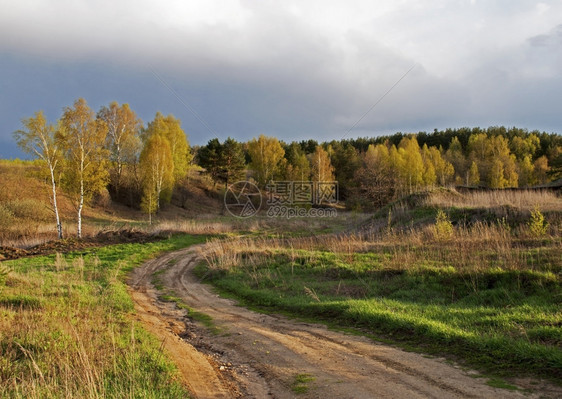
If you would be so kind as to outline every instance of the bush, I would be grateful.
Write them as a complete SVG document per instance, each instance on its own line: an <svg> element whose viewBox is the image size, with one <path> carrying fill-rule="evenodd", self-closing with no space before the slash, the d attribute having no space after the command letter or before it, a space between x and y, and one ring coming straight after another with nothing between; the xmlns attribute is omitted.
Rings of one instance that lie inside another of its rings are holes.
<svg viewBox="0 0 562 399"><path fill-rule="evenodd" d="M549 224L545 220L544 215L540 211L539 207L535 205L535 208L531 212L531 218L528 223L528 226L530 234L535 237L541 237L545 236L548 230Z"/></svg>
<svg viewBox="0 0 562 399"><path fill-rule="evenodd" d="M0 204L0 230L6 230L10 227L12 226L14 219L14 215L12 211L7 207L3 204Z"/></svg>
<svg viewBox="0 0 562 399"><path fill-rule="evenodd" d="M95 194L93 198L93 205L107 210L111 205L112 202L110 194L108 190L104 188L103 190Z"/></svg>
<svg viewBox="0 0 562 399"><path fill-rule="evenodd" d="M434 228L434 234L437 239L443 240L448 239L452 237L454 232L453 226L451 222L448 217L443 210L439 209L437 212L436 221Z"/></svg>
<svg viewBox="0 0 562 399"><path fill-rule="evenodd" d="M26 219L31 220L35 222L46 222L50 220L51 214L48 209L43 202L33 199L19 199L8 202L6 205L11 211L15 217L22 219Z"/></svg>

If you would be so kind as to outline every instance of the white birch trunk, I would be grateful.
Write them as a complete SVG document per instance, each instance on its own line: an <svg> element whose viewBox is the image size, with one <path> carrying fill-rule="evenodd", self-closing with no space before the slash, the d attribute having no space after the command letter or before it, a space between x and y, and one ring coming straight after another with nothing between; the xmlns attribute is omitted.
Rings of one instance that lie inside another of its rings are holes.
<svg viewBox="0 0 562 399"><path fill-rule="evenodd" d="M77 236L78 238L82 238L82 211L84 199L83 179L81 177L80 186L80 196L78 210L78 219L77 232Z"/></svg>
<svg viewBox="0 0 562 399"><path fill-rule="evenodd" d="M54 165L50 164L49 164L52 186L52 192L53 206L55 214L56 220L57 231L59 239L63 239L63 234L62 225L59 214L57 202L56 186L56 182L54 174Z"/></svg>
<svg viewBox="0 0 562 399"><path fill-rule="evenodd" d="M77 237L82 239L82 212L84 200L84 176L85 164L84 166L85 161L84 146L82 142L80 144L81 149L80 170L80 185L79 202L77 218Z"/></svg>

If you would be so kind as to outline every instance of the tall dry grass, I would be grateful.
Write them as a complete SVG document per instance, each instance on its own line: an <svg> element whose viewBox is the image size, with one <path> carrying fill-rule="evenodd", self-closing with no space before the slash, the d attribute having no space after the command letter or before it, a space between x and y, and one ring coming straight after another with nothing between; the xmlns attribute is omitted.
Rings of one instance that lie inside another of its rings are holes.
<svg viewBox="0 0 562 399"><path fill-rule="evenodd" d="M258 220L229 219L221 221L219 220L209 220L201 219L187 220L166 220L148 227L146 230L151 233L170 232L192 234L221 234L232 233L238 231L257 231L262 227L262 223Z"/></svg>
<svg viewBox="0 0 562 399"><path fill-rule="evenodd" d="M505 206L509 206L524 211L529 211L537 206L543 211L558 211L562 210L562 197L558 196L553 192L544 190L504 190L482 191L472 191L464 193L460 193L454 190L449 191L440 191L432 193L427 197L425 204L430 206L446 208L455 207L478 208L493 208Z"/></svg>
<svg viewBox="0 0 562 399"><path fill-rule="evenodd" d="M531 236L524 226L514 230L504 222L500 221L496 223L477 222L469 226L455 226L449 238L443 238L437 233L433 225L427 225L416 228L394 231L390 229L377 232L330 235L296 238L273 238L239 237L212 240L199 251L212 270L225 270L238 267L256 267L274 263L277 256L293 259L300 257L308 258L310 263L327 252L351 264L354 260L354 254L370 252L384 254L382 267L391 269L404 270L433 264L439 267L453 267L458 270L479 271L495 267L512 270L524 270L556 264L561 267L562 259L556 260L556 253L562 253L562 240L560 235L539 238ZM543 240L548 240L548 249L544 251L542 264L540 249L543 245Z"/></svg>

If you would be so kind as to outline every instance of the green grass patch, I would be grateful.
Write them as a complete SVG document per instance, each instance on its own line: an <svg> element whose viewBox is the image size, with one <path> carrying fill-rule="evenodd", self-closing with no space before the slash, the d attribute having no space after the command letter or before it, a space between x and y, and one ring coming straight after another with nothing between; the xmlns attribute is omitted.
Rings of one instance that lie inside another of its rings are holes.
<svg viewBox="0 0 562 399"><path fill-rule="evenodd" d="M294 379L292 386L292 391L298 394L303 394L308 392L310 388L308 383L315 381L315 377L310 374L304 373L300 374L297 374Z"/></svg>
<svg viewBox="0 0 562 399"><path fill-rule="evenodd" d="M47 398L70 397L102 397L185 398L189 395L180 383L175 368L163 353L161 345L130 317L133 311L133 304L123 279L131 269L165 251L177 250L207 240L204 236L177 235L162 241L143 244L121 244L66 254L27 258L4 262L3 266L10 270L4 275L0 293L0 397L12 398L35 397Z"/></svg>
<svg viewBox="0 0 562 399"><path fill-rule="evenodd" d="M224 331L216 325L213 320L212 317L202 312L197 311L185 304L182 299L175 295L174 291L170 290L166 290L167 293L159 295L159 299L163 301L170 302L174 303L178 309L183 309L187 311L187 317L204 325L212 334L217 335L221 334Z"/></svg>
<svg viewBox="0 0 562 399"><path fill-rule="evenodd" d="M221 334L224 331L216 325L213 320L212 317L202 312L197 311L185 304L181 298L177 296L173 290L167 289L157 297L161 300L167 302L171 302L175 304L178 309L183 309L187 311L187 317L204 325L212 334L217 335Z"/></svg>
<svg viewBox="0 0 562 399"><path fill-rule="evenodd" d="M33 296L20 294L18 295L11 295L0 297L0 306L14 308L15 310L22 309L40 309L42 306L41 302L43 302L38 298Z"/></svg>
<svg viewBox="0 0 562 399"><path fill-rule="evenodd" d="M490 378L486 383L490 386L497 388L505 389L510 390L517 390L519 389L515 386L508 383L504 380L500 378Z"/></svg>

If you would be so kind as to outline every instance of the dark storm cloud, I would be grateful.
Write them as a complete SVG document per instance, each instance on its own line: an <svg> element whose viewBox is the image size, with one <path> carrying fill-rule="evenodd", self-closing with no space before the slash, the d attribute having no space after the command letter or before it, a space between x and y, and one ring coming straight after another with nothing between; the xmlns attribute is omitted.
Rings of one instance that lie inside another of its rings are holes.
<svg viewBox="0 0 562 399"><path fill-rule="evenodd" d="M1 106L0 144L11 141L11 132L19 127L19 119L44 108L52 121L59 117L63 107L84 96L95 110L113 100L129 103L146 122L159 110L179 116L193 143L202 144L214 136L151 72L151 68L195 110L221 139L231 136L243 141L261 133L276 135L285 140L304 139L339 139L413 65L417 65L348 135L352 136L462 126L523 123L525 127L556 130L562 120L556 109L562 90L560 75L561 22L555 20L562 7L558 2L517 2L435 1L371 2L289 1L191 2L27 1L11 2L0 0ZM13 148L1 150L0 156L9 156Z"/></svg>

